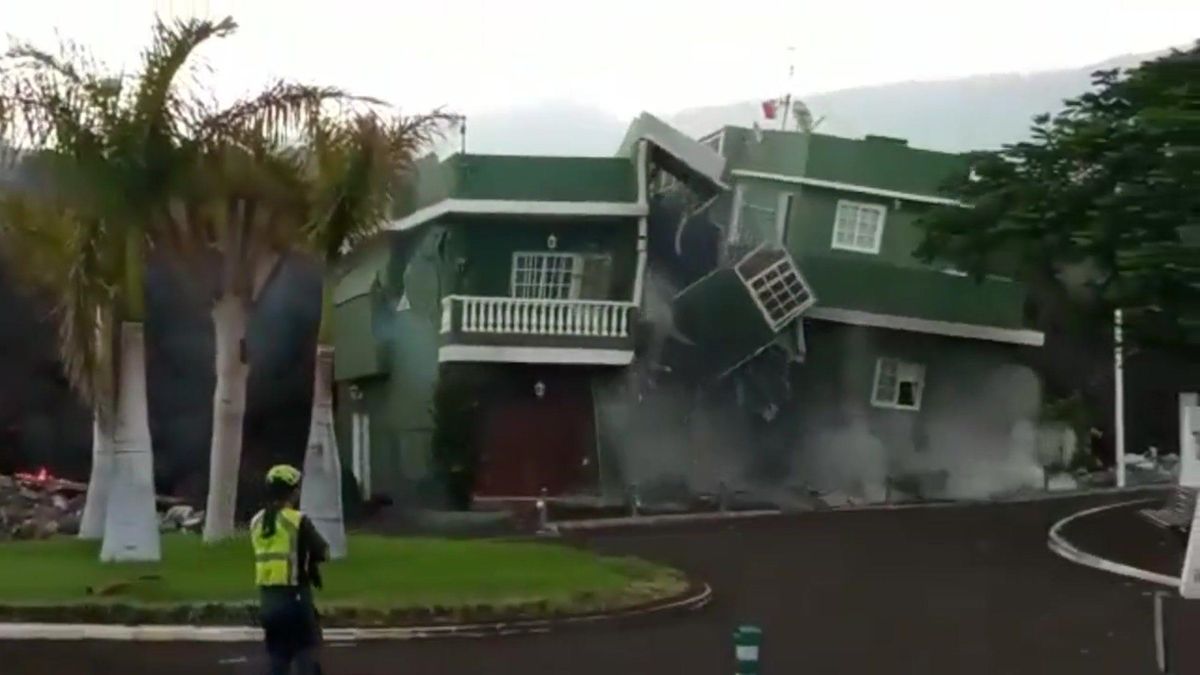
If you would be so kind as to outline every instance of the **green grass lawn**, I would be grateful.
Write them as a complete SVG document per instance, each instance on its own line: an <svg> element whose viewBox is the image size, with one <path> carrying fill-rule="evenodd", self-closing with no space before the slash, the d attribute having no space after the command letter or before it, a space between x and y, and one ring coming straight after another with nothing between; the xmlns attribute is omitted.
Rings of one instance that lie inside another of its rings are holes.
<svg viewBox="0 0 1200 675"><path fill-rule="evenodd" d="M454 540L356 535L351 537L349 558L323 565L324 590L318 592L318 602L325 607L354 607L366 609L492 607L539 604L554 609L586 609L629 604L681 592L687 583L678 572L636 559L603 557L565 546L526 542ZM245 537L205 546L197 536L175 534L163 536L163 563L111 565L98 562L98 543L67 538L0 544L0 605L56 605L117 603L144 606L256 602L251 549ZM100 596L87 590L107 588Z"/></svg>

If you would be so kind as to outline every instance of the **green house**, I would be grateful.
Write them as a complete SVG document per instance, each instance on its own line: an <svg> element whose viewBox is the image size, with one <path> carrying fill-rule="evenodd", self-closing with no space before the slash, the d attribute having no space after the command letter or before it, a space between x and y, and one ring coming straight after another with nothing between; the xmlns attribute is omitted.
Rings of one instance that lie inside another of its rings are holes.
<svg viewBox="0 0 1200 675"><path fill-rule="evenodd" d="M335 290L336 377L342 394L338 427L348 460L364 492L404 498L434 494L442 488L433 446L438 390L465 381L472 429L466 442L481 459L474 490L482 496L505 497L594 490L599 480L592 380L597 373L630 365L636 357L645 276L649 177L667 170L700 194L712 196L722 191L723 160L716 153L648 115L641 116L614 157L541 157L457 154L440 161L432 157L421 162L415 180L385 233L355 253Z"/></svg>
<svg viewBox="0 0 1200 675"><path fill-rule="evenodd" d="M717 264L710 273L681 291L675 306L712 307L722 303L721 280L744 261L774 251L788 253L803 281L786 301L805 307L791 338L767 344L760 335L761 354L774 350L788 366L730 378L725 361L711 371L742 390L762 389L765 376L785 395L740 397L742 406L789 429L779 434L746 434L744 443L757 446L738 474L722 479L754 483L765 475L791 485L848 493L869 501L884 498L894 486L920 484L925 496L987 496L1037 484L1041 479L1035 439L1041 389L1036 374L1024 365L1023 351L1043 345L1043 334L1026 326L1024 288L1010 279L991 277L978 281L947 265L927 264L913 256L921 237L915 221L931 207L969 208L946 198L938 189L950 177L969 168L964 156L912 148L902 139L874 136L854 140L821 134L726 127L700 139L726 159L728 191L679 228L709 228L715 232ZM718 345L743 343L749 331L732 320L705 332L705 341ZM713 462L729 467L728 455Z"/></svg>
<svg viewBox="0 0 1200 675"><path fill-rule="evenodd" d="M645 498L678 501L729 490L778 495L789 490L838 491L873 501L891 497L893 486L924 497L991 493L1033 481L1031 436L1038 410L1039 382L1021 358L1043 338L1024 324L1024 289L1007 278L972 279L952 268L922 263L912 255L921 235L914 222L929 208L951 205L937 188L949 176L966 168L963 157L911 148L901 140L878 137L861 139L727 127L696 141L643 113L612 157L455 156L424 159L387 232L354 253L334 293L340 447L365 493L428 503L444 502L456 479L478 501L578 495L624 499L634 489Z"/></svg>

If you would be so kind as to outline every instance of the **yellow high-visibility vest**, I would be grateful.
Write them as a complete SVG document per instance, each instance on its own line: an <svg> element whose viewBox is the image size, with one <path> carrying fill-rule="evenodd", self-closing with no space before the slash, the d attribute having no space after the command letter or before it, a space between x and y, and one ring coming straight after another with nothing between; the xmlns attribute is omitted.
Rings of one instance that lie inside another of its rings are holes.
<svg viewBox="0 0 1200 675"><path fill-rule="evenodd" d="M255 582L257 586L298 586L298 554L299 532L302 515L300 511L293 509L283 509L277 512L275 531L269 538L263 534L264 511L260 511L251 521L250 531L255 557Z"/></svg>

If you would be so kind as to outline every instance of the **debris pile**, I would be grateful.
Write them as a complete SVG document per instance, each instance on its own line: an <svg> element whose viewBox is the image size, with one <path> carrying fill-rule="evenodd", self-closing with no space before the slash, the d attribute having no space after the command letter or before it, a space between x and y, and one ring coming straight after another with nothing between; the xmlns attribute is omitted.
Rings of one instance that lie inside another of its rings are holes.
<svg viewBox="0 0 1200 675"><path fill-rule="evenodd" d="M196 533L200 532L203 527L205 512L194 508L186 504L175 504L166 509L160 516L160 531L164 532L181 531Z"/></svg>
<svg viewBox="0 0 1200 675"><path fill-rule="evenodd" d="M68 535L78 534L88 487L82 483L56 478L43 469L33 473L18 473L12 476L0 475L0 541L12 539L45 539L59 534ZM159 527L161 532L201 532L204 520L204 511L195 509L175 498L159 496L156 501L159 512Z"/></svg>
<svg viewBox="0 0 1200 675"><path fill-rule="evenodd" d="M87 489L82 484L57 479L51 476L43 469L31 474L19 473L13 476L0 475L0 540L15 539L44 539L59 534L77 534Z"/></svg>

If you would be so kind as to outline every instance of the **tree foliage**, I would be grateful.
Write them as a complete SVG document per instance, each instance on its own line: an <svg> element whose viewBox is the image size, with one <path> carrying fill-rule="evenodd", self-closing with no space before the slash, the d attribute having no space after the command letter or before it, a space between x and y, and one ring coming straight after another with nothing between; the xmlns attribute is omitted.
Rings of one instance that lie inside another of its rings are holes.
<svg viewBox="0 0 1200 675"><path fill-rule="evenodd" d="M151 42L133 73L114 70L74 43L64 42L54 51L19 42L0 58L0 151L21 185L2 194L3 248L21 277L54 293L60 328L60 349L71 383L88 398L103 385L98 379L110 371L103 340L97 340L97 316L109 314L112 322L142 319L145 248L158 245L194 279L209 279L216 264L220 291L252 298L283 251L297 246L312 247L330 260L374 231L385 214L390 185L447 117L439 113L410 117L386 114L382 101L353 96L339 89L278 81L227 107L218 106L198 76L194 54L206 42L232 35L238 24L227 18L217 21L195 19L154 23Z"/></svg>
<svg viewBox="0 0 1200 675"><path fill-rule="evenodd" d="M103 404L110 395L112 331L120 320L140 321L144 312L143 284L145 250L157 222L177 187L183 183L194 156L191 131L203 112L201 93L183 83L194 52L206 41L230 34L237 27L230 18L219 22L195 20L155 24L151 44L143 51L138 68L131 74L111 69L78 45L67 42L52 51L19 42L0 58L0 144L5 150L6 167L17 174L16 185L3 193L3 248L17 274L55 294L60 350L68 377L78 392Z"/></svg>
<svg viewBox="0 0 1200 675"><path fill-rule="evenodd" d="M1177 50L1125 72L1110 69L1093 74L1094 90L1067 101L1060 113L1035 117L1030 141L1009 145L998 151L973 153L970 172L947 186L969 208L949 207L936 210L920 221L926 235L918 253L927 259L945 258L980 275L995 271L1016 275L1030 286L1043 310L1093 321L1109 321L1113 309L1122 308L1130 340L1144 345L1200 344L1200 45L1186 51Z"/></svg>

